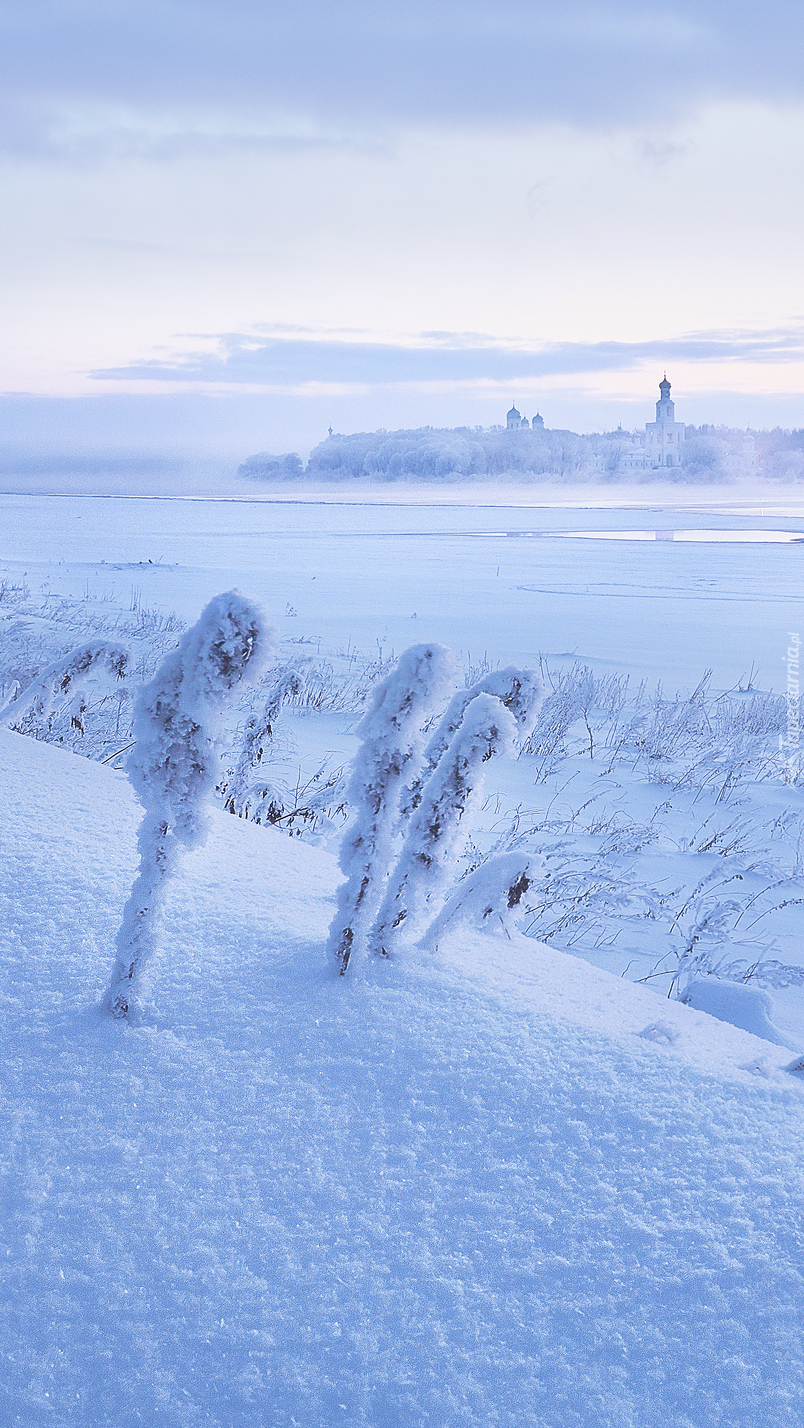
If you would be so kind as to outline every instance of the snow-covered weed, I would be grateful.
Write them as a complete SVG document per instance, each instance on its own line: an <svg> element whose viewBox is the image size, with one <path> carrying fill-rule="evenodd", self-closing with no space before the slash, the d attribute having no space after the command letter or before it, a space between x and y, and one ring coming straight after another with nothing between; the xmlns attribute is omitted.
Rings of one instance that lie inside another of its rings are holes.
<svg viewBox="0 0 804 1428"><path fill-rule="evenodd" d="M451 653L439 645L425 644L412 647L403 654L393 670L374 691L371 704L357 731L361 741L348 791L352 816L341 846L340 863L346 878L339 891L338 905L330 933L329 952L343 974L354 956L362 954L368 931L383 894L393 856L397 818L405 785L417 774L424 754L422 727L442 699L455 673Z"/></svg>
<svg viewBox="0 0 804 1428"><path fill-rule="evenodd" d="M782 696L737 689L717 694L711 691L711 671L706 671L691 694L667 696L661 684L649 692L643 683L630 695L628 676L615 673L600 675L580 662L556 672L542 659L541 670L548 692L524 752L534 759L536 776L547 781L566 758L574 754L605 757L608 772L621 763L638 769L646 780L678 788L713 789L720 800L727 799L740 782L774 777L778 770L778 737L786 728L786 701Z"/></svg>
<svg viewBox="0 0 804 1428"><path fill-rule="evenodd" d="M387 956L397 944L402 926L407 935L420 936L447 892L466 838L466 815L477 810L482 795L484 766L494 756L513 753L517 742L517 724L514 716L497 696L480 691L465 706L460 723L425 784L417 807L411 812L398 862L391 876L369 941L375 953Z"/></svg>
<svg viewBox="0 0 804 1428"><path fill-rule="evenodd" d="M159 914L166 882L174 872L181 849L200 846L207 833L206 803L213 790L218 769L216 739L220 732L226 700L241 681L256 678L275 650L275 636L258 611L234 590L210 600L197 623L185 633L178 648L170 653L150 683L140 688L135 707L134 722L135 746L128 760L127 771L145 811L138 836L140 865L117 938L117 958L104 1005L116 1019L129 1019L140 1008L142 971L154 952Z"/></svg>
<svg viewBox="0 0 804 1428"><path fill-rule="evenodd" d="M543 873L540 859L510 852L490 859L461 881L429 928L428 939L432 946L436 946L444 932L457 925L465 925L476 929L508 932L509 927L517 925L522 915L525 896Z"/></svg>
<svg viewBox="0 0 804 1428"><path fill-rule="evenodd" d="M520 748L531 736L543 695L542 683L535 672L510 666L505 669L490 671L454 694L426 746L423 766L412 779L402 801L400 814L404 820L420 805L424 786L444 756L461 724L468 708L479 695L487 694L497 698L512 715L515 725L515 741Z"/></svg>
<svg viewBox="0 0 804 1428"><path fill-rule="evenodd" d="M15 697L4 700L0 718L0 725L16 732L53 742L60 741L54 733L57 722L67 723L82 737L85 733L89 713L100 701L91 702L87 694L87 683L100 681L101 687L121 681L129 674L132 662L129 651L125 645L104 640L93 640L79 647L44 671L25 690L16 692Z"/></svg>
<svg viewBox="0 0 804 1428"><path fill-rule="evenodd" d="M294 658L280 668L293 671L298 683L286 700L287 706L295 710L312 713L361 713L375 688L390 673L396 662L393 655L385 656L380 648L375 655L369 655L357 650L349 650L324 656Z"/></svg>
<svg viewBox="0 0 804 1428"><path fill-rule="evenodd" d="M46 709L29 708L22 728L19 720L11 725L31 737L61 745L87 757L109 762L131 742L132 691L151 678L163 658L176 644L185 624L174 615L147 609L139 599L128 612L114 607L106 592L99 597L79 599L53 595L45 588L34 598L26 581L7 578L0 582L0 705L5 713L50 670L62 662L76 659L82 649L109 643L128 650L126 679L113 686L84 684L80 709L71 698L59 697L57 690Z"/></svg>

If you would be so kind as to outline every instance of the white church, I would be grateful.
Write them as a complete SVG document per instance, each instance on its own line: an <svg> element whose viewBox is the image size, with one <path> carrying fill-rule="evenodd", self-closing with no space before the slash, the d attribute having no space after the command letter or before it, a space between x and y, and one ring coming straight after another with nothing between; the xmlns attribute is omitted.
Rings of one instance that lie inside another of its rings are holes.
<svg viewBox="0 0 804 1428"><path fill-rule="evenodd" d="M674 402L670 398L671 384L664 373L664 379L659 384L660 398L656 405L656 421L646 423L646 437L645 442L646 466L655 467L670 467L680 465L685 434L685 424L675 420Z"/></svg>
<svg viewBox="0 0 804 1428"><path fill-rule="evenodd" d="M671 385L665 374L659 385L660 397L656 404L656 421L646 423L645 438L623 434L620 462L623 469L643 469L679 466L681 462L686 429L684 423L676 421L674 403L670 397ZM513 404L507 415L506 424L508 430L531 427L527 417L522 417ZM532 422L532 429L544 430L544 419L537 413Z"/></svg>
<svg viewBox="0 0 804 1428"><path fill-rule="evenodd" d="M506 419L506 426L507 430L524 428L531 429L531 423L527 417L521 415L513 403L511 409L508 411ZM532 430L544 430L544 420L538 412L532 420Z"/></svg>
<svg viewBox="0 0 804 1428"><path fill-rule="evenodd" d="M664 467L676 467L682 464L686 425L675 420L675 405L670 396L671 385L665 374L659 385L660 397L656 404L656 421L645 423L645 437L622 434L618 467L623 470L643 470ZM601 465L604 458L600 456Z"/></svg>
<svg viewBox="0 0 804 1428"><path fill-rule="evenodd" d="M686 431L685 423L675 420L675 405L670 396L671 384L665 373L659 385L660 397L656 404L656 420L645 423L645 436L619 430L609 450L599 450L595 463L599 471L630 471L677 467L683 465ZM747 429L739 449L724 450L718 460L721 469L735 477L749 476L756 468L756 455L753 434ZM506 420L507 429L531 428L531 423L512 405ZM537 413L532 422L532 430L544 431L544 419Z"/></svg>

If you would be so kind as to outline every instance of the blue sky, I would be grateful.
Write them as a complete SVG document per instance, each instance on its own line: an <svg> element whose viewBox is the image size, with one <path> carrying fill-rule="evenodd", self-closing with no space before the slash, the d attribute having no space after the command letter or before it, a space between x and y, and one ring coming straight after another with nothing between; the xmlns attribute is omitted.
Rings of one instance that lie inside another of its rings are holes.
<svg viewBox="0 0 804 1428"><path fill-rule="evenodd" d="M0 217L3 306L0 401L7 448L60 442L133 449L308 449L327 429L493 423L514 399L526 414L540 408L548 425L589 429L645 421L666 365L681 418L804 426L804 312L800 235L804 228L804 70L799 62L804 15L793 3L523 3L269 3L245 0L16 2L0 18L0 161L5 199Z"/></svg>

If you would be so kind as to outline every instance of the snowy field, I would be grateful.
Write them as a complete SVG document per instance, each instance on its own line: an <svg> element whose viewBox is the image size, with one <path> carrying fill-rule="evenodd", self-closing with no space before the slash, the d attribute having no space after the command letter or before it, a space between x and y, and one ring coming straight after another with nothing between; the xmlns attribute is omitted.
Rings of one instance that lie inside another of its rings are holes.
<svg viewBox="0 0 804 1428"><path fill-rule="evenodd" d="M788 1069L804 1049L803 784L782 780L778 741L790 638L804 625L804 509L795 502L693 497L647 505L426 503L381 502L185 500L1 496L0 504L0 699L86 638L126 639L146 672L215 593L235 586L261 603L279 631L281 664L306 670L308 702L286 707L276 741L277 774L293 792L323 766L334 773L354 752L358 704L396 654L425 639L451 646L469 680L501 664L541 668L552 700L524 756L494 765L466 864L517 847L542 856L548 879L534 891L518 932L458 930L350 980L335 978L323 954L338 881L339 818L325 801L298 839L215 812L209 843L186 858L165 910L151 1012L138 1027L105 1022L96 1009L112 968L115 935L135 871L138 810L122 767L127 705L99 700L97 744L66 722L50 731L64 748L0 729L0 1007L3 1049L0 1422L12 1425L235 1425L553 1428L797 1428L803 1419L802 1078ZM714 1015L666 997L697 969Z"/></svg>

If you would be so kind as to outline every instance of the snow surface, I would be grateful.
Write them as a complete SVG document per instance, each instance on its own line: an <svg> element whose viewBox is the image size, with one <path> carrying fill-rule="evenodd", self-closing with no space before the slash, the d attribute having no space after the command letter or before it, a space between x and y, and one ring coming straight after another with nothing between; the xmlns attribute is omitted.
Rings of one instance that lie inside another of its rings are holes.
<svg viewBox="0 0 804 1428"><path fill-rule="evenodd" d="M7 1425L178 1425L410 1428L494 1425L498 1428L779 1428L802 1423L804 1372L801 1329L804 1081L784 1071L789 1051L528 940L460 931L433 953L417 948L354 979L336 978L324 955L339 870L329 854L217 812L208 844L187 856L168 898L153 983L154 1011L138 1028L102 1019L96 1008L111 966L116 930L135 870L138 809L124 775L18 735L0 730L0 1004L3 1100L0 1331L0 1422Z"/></svg>

